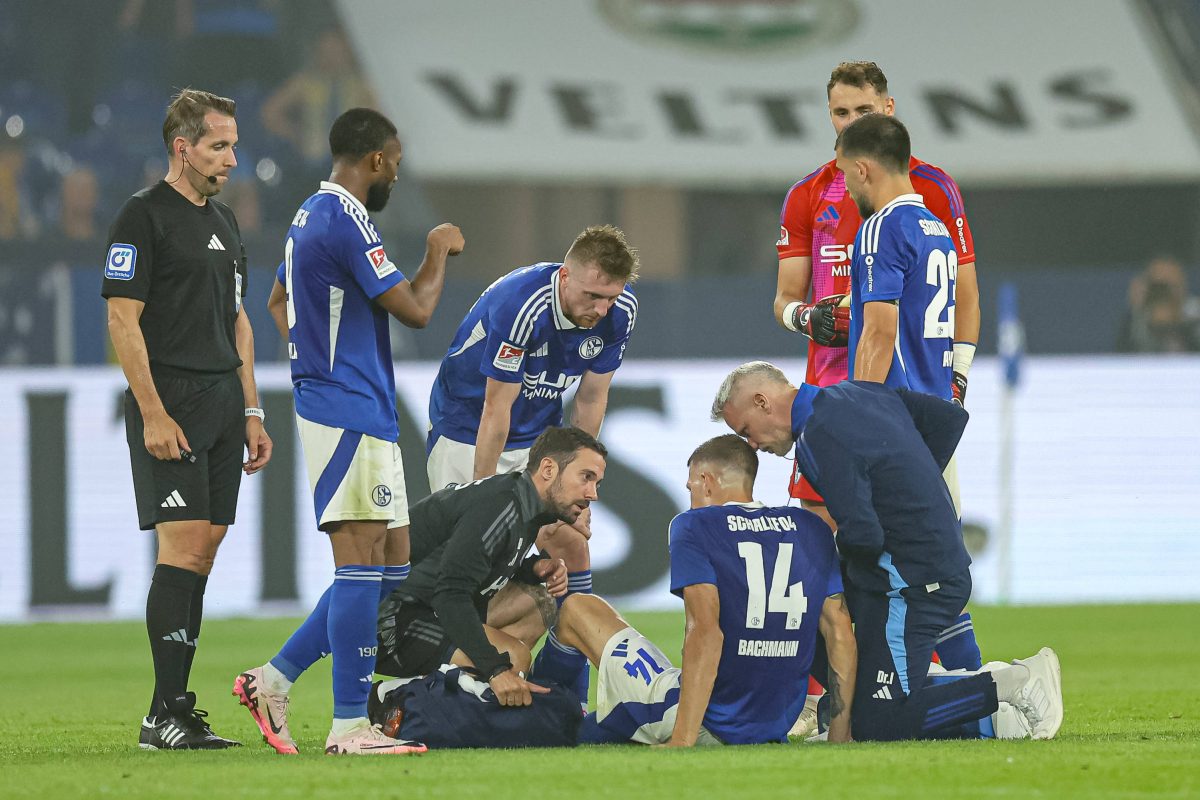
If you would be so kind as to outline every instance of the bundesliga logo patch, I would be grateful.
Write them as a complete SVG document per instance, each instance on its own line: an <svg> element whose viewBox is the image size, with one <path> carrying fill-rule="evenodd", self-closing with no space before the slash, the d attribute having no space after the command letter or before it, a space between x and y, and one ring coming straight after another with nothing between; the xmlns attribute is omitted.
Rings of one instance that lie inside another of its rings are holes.
<svg viewBox="0 0 1200 800"><path fill-rule="evenodd" d="M789 243L789 234L787 228L781 225L780 230L780 239L776 242L776 246L787 246Z"/></svg>
<svg viewBox="0 0 1200 800"><path fill-rule="evenodd" d="M378 279L382 279L397 271L396 267L388 258L382 245L378 245L365 253L372 266Z"/></svg>
<svg viewBox="0 0 1200 800"><path fill-rule="evenodd" d="M502 343L492 364L498 369L510 372L515 372L519 370L524 356L524 350L508 343Z"/></svg>

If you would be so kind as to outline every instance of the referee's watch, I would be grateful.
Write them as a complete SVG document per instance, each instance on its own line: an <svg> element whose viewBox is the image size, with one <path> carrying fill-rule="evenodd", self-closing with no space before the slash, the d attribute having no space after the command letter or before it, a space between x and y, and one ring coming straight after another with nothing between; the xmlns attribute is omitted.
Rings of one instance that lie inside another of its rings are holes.
<svg viewBox="0 0 1200 800"><path fill-rule="evenodd" d="M265 413L263 409L259 407L247 407L245 410L245 417L256 417L265 423Z"/></svg>

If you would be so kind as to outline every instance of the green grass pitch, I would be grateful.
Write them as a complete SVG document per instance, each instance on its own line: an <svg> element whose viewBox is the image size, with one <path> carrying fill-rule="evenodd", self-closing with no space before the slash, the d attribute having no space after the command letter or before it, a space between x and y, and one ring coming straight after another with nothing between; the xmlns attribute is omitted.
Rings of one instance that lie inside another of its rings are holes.
<svg viewBox="0 0 1200 800"><path fill-rule="evenodd" d="M557 798L802 798L1195 797L1200 796L1200 710L1195 679L1200 656L1200 605L1136 606L978 608L973 611L986 657L1006 659L1030 654L1043 644L1055 646L1062 660L1067 715L1058 739L1050 742L939 742L886 744L757 746L668 751L629 746L552 750L431 752L422 757L326 758L321 753L330 715L328 659L316 667L294 689L292 724L303 754L295 759L277 756L262 744L255 728L228 692L237 671L263 662L291 630L295 620L216 619L206 624L192 682L217 732L244 740L246 748L222 752L146 753L136 749L138 722L149 696L149 655L140 623L0 626L0 797L228 798ZM682 638L680 614L630 614L632 623L675 655Z"/></svg>

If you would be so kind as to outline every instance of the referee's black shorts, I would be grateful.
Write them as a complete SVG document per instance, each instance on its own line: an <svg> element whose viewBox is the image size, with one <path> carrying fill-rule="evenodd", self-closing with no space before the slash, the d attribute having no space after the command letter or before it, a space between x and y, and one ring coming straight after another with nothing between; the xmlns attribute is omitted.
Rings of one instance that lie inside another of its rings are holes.
<svg viewBox="0 0 1200 800"><path fill-rule="evenodd" d="M383 601L379 609L376 672L395 677L414 677L428 675L449 661L457 648L449 639L432 609L397 592Z"/></svg>
<svg viewBox="0 0 1200 800"><path fill-rule="evenodd" d="M244 395L236 371L208 375L156 367L151 368L155 385L166 411L182 429L196 462L158 460L145 449L144 420L130 389L125 393L125 419L139 523L141 530L152 530L158 523L188 520L205 520L218 525L228 525L234 522L242 469L245 438Z"/></svg>

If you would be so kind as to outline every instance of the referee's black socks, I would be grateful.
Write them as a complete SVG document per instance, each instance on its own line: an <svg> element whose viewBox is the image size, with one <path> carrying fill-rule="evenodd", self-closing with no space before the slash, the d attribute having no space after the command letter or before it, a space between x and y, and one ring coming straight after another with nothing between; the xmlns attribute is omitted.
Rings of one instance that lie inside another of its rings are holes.
<svg viewBox="0 0 1200 800"><path fill-rule="evenodd" d="M202 600L207 577L186 569L164 564L156 564L147 598L146 621L155 674L155 691L149 715L153 716L163 712L163 698L179 697L186 693L188 675L194 654L202 616Z"/></svg>

